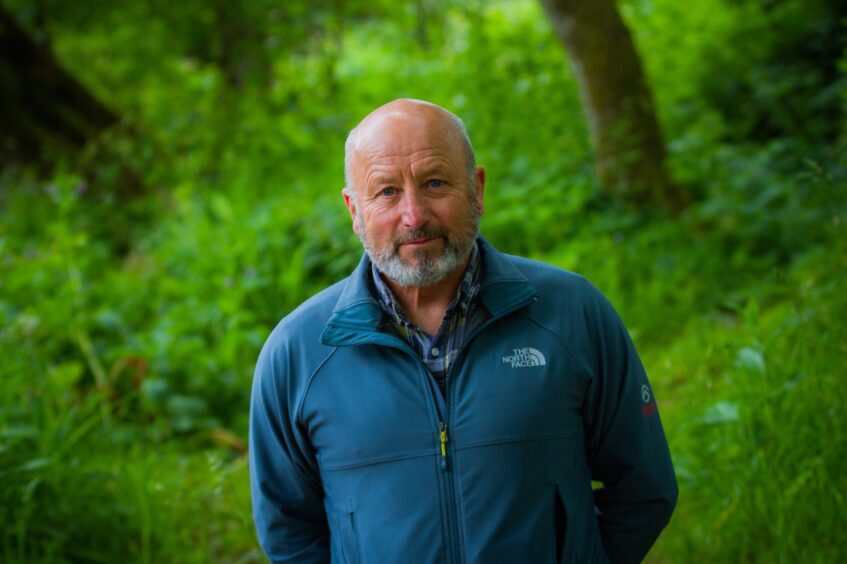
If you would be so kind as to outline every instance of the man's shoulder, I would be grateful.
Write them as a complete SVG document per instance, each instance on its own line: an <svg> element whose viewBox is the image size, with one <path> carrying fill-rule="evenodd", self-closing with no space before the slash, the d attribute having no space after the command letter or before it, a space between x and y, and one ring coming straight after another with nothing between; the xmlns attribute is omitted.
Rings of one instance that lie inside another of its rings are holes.
<svg viewBox="0 0 847 564"><path fill-rule="evenodd" d="M266 348L270 347L274 348L281 345L290 344L294 341L313 343L319 343L319 337L331 315L349 277L347 277L322 290L305 301L281 319L271 333L265 344Z"/></svg>
<svg viewBox="0 0 847 564"><path fill-rule="evenodd" d="M574 300L594 300L599 294L597 288L582 275L549 263L521 256L504 254L505 258L520 272L524 275L532 286L541 294L553 293Z"/></svg>
<svg viewBox="0 0 847 564"><path fill-rule="evenodd" d="M333 348L322 344L319 337L344 287L346 278L321 291L307 300L280 320L266 340L260 352L255 368L253 384L254 402L259 398L272 398L276 409L292 414L299 399L306 388L311 374L332 352Z"/></svg>
<svg viewBox="0 0 847 564"><path fill-rule="evenodd" d="M520 256L505 255L506 259L524 276L536 292L536 299L529 310L535 319L550 327L558 327L557 333L573 335L593 331L600 327L611 327L617 325L618 316L610 302L596 286L584 276L549 263Z"/></svg>

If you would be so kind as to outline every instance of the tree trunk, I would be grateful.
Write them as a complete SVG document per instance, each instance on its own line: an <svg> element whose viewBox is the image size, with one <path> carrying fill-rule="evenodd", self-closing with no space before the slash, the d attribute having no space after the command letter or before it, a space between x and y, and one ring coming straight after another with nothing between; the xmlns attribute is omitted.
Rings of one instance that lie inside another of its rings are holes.
<svg viewBox="0 0 847 564"><path fill-rule="evenodd" d="M79 148L99 131L117 121L117 115L107 108L60 66L48 48L35 42L4 8L0 5L0 162L37 160L46 146Z"/></svg>
<svg viewBox="0 0 847 564"><path fill-rule="evenodd" d="M596 156L596 169L601 186L619 200L642 208L661 207L675 212L684 207L687 198L682 190L672 185L665 166L665 148L651 95L631 35L612 0L541 0L559 38L564 45L578 81Z"/></svg>

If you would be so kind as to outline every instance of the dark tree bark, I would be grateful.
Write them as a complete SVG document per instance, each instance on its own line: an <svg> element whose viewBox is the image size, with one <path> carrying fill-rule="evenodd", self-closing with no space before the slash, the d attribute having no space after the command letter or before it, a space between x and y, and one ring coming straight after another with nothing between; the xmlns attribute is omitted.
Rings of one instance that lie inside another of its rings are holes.
<svg viewBox="0 0 847 564"><path fill-rule="evenodd" d="M675 211L683 208L687 200L685 192L671 183L665 165L665 147L650 91L630 33L617 10L614 0L541 0L557 35L564 45L579 84L596 155L596 168L600 184L617 199L642 208L660 207Z"/></svg>
<svg viewBox="0 0 847 564"><path fill-rule="evenodd" d="M37 160L47 146L69 149L81 147L99 131L117 122L118 116L106 107L61 66L47 47L34 41L4 8L0 5L0 162Z"/></svg>

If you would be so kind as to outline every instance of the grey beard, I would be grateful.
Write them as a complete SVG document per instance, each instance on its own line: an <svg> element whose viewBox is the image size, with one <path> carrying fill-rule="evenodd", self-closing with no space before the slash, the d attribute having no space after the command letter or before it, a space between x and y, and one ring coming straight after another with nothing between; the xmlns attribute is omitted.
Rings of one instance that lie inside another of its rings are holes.
<svg viewBox="0 0 847 564"><path fill-rule="evenodd" d="M383 252L376 252L369 243L364 224L360 219L360 239L371 260L380 272L400 285L406 287L421 287L435 284L464 265L478 236L480 219L479 207L472 204L466 230L457 235L452 235L442 228L425 228L412 231L403 236L393 239ZM414 252L416 264L412 265L406 263L399 254L398 249L399 245L415 239L441 237L445 240L443 252L440 256L432 257L424 248Z"/></svg>

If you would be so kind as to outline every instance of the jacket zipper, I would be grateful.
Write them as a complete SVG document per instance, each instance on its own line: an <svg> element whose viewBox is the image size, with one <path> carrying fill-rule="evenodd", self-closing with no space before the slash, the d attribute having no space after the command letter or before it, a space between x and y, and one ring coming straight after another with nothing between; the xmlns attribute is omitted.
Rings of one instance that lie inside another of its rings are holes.
<svg viewBox="0 0 847 564"><path fill-rule="evenodd" d="M439 439L441 459L440 464L443 477L443 490L445 505L445 509L447 513L447 561L458 564L462 561L458 520L456 506L457 502L454 482L455 476L448 465L448 452L447 443L449 439L447 422L441 420L439 424Z"/></svg>
<svg viewBox="0 0 847 564"><path fill-rule="evenodd" d="M448 563L460 564L462 562L457 513L456 507L457 503L455 491L454 478L448 464L448 452L449 384L448 377L447 391L444 395L444 411L438 422L438 438L440 459L440 467L443 474L441 493L447 517L446 530L447 534L446 543L446 559ZM435 413L439 412L439 399L435 394L440 394L422 360L407 343L395 336L389 336L378 333L373 333L371 342L400 350L419 362L423 372L422 376L429 387L431 398L435 406ZM488 323L480 327L481 331Z"/></svg>
<svg viewBox="0 0 847 564"><path fill-rule="evenodd" d="M444 419L439 422L439 439L441 458L441 468L445 475L447 494L448 532L448 560L458 563L462 562L462 554L457 513L457 501L455 491L455 477L448 466L448 422L450 414L450 398L452 378L451 377L455 367L472 340L496 320L528 304L531 299L511 309L487 320L475 331L467 337L448 371L444 399L445 411L443 415ZM433 398L437 405L437 398ZM454 555L450 557L451 551Z"/></svg>
<svg viewBox="0 0 847 564"><path fill-rule="evenodd" d="M448 519L447 528L447 562L454 562L458 564L462 562L462 553L457 513L457 502L455 490L455 476L448 466L448 425L450 410L451 374L468 345L473 339L495 321L526 305L536 298L525 301L492 317L485 322L465 340L448 372L442 419L438 421L438 437L441 459L440 463L441 469L444 474L445 498L445 507ZM419 361L423 369L425 377L430 380L430 391L437 410L438 398L434 395L440 393L434 386L423 362L409 345L397 337L393 336L389 337L375 332L371 341L375 344L380 344L401 350Z"/></svg>
<svg viewBox="0 0 847 564"><path fill-rule="evenodd" d="M441 466L442 470L447 471L447 455L446 444L448 440L447 429L447 425L445 422L441 421L439 425L440 432L439 435L441 454Z"/></svg>

